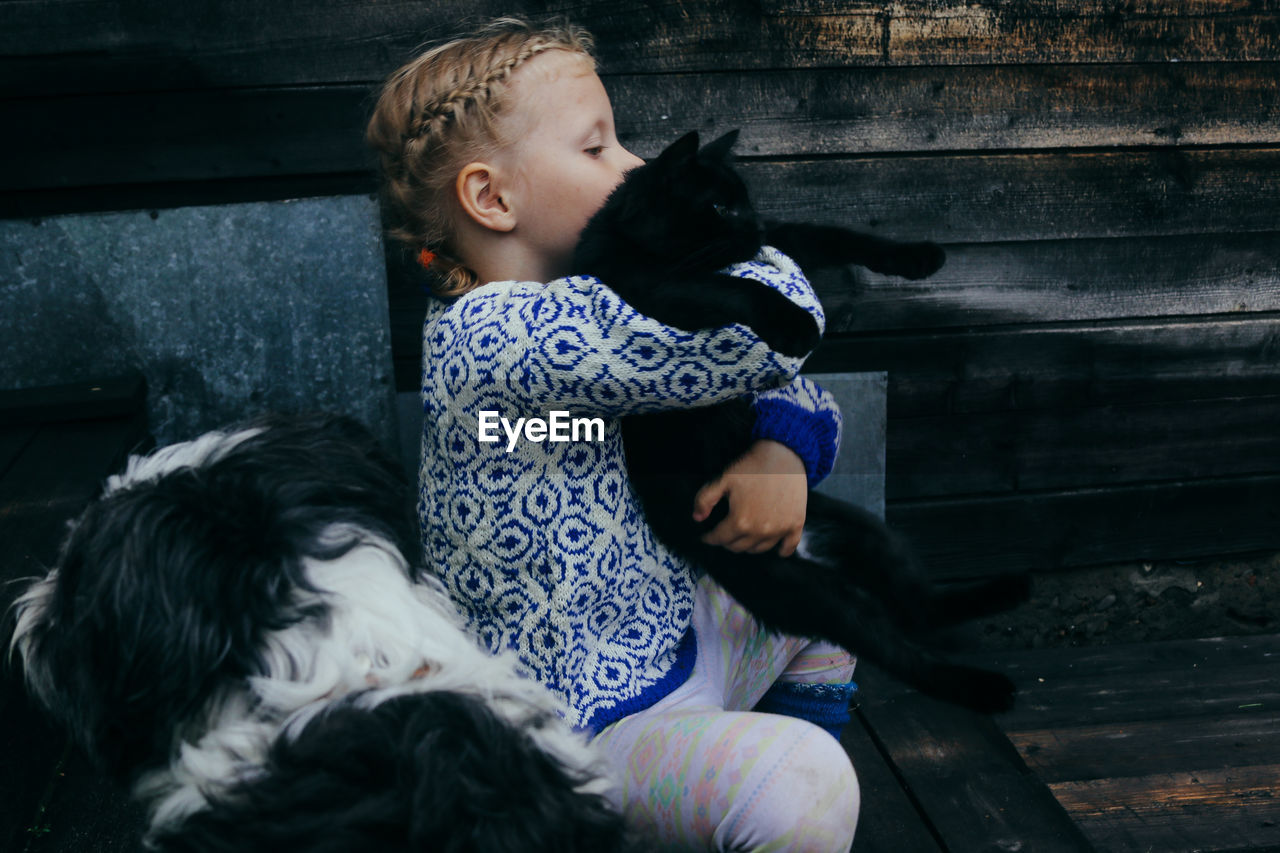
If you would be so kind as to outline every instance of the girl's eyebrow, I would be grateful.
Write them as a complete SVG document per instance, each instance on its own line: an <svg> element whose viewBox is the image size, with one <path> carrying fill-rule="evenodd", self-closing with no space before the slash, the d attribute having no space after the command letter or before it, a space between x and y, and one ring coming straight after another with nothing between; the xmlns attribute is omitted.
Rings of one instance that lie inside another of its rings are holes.
<svg viewBox="0 0 1280 853"><path fill-rule="evenodd" d="M597 135L602 136L606 135L607 123L603 118L596 120L593 124L588 127L586 131L582 134L581 138L584 143L591 140Z"/></svg>

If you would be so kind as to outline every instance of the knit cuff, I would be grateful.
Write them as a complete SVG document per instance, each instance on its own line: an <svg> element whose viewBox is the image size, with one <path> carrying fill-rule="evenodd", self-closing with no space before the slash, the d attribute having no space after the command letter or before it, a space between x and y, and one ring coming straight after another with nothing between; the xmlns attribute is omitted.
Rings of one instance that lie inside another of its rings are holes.
<svg viewBox="0 0 1280 853"><path fill-rule="evenodd" d="M788 400L771 397L759 397L754 401L755 421L752 432L753 440L770 439L784 444L796 453L804 463L809 487L814 487L828 475L833 467L838 446L839 426L832 414L824 411L812 411Z"/></svg>
<svg viewBox="0 0 1280 853"><path fill-rule="evenodd" d="M764 695L753 710L760 712L784 715L806 720L824 729L838 740L844 727L851 719L849 708L852 697L857 690L856 682L832 683L780 682L775 683Z"/></svg>

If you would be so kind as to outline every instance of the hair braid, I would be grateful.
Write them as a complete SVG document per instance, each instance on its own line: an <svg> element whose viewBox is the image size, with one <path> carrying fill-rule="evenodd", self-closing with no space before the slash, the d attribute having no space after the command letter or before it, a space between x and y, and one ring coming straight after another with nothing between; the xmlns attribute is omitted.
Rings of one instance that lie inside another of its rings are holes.
<svg viewBox="0 0 1280 853"><path fill-rule="evenodd" d="M592 57L590 35L568 23L550 23L538 26L517 18L500 18L472 35L437 44L396 71L386 81L367 127L366 139L378 154L383 178L383 207L389 235L415 254L424 247L433 251L432 271L439 273L432 289L440 296L458 295L480 284L475 275L452 256L458 210L451 191L459 170L468 162L499 149L510 141L502 138L496 121L504 107L503 96L512 74L527 61L549 50L566 50Z"/></svg>

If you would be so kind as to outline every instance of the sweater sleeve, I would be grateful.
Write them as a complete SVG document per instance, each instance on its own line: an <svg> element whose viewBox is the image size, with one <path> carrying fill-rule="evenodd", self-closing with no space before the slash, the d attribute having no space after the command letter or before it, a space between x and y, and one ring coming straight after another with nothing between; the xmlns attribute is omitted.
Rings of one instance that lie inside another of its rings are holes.
<svg viewBox="0 0 1280 853"><path fill-rule="evenodd" d="M595 277L573 276L543 284L532 282L495 282L468 293L428 320L424 333L424 394L471 398L477 406L503 409L522 417L560 408L591 416L617 417L663 409L705 405L788 384L797 374L804 360L776 354L747 327L740 324L691 332L674 329L639 313ZM790 258L767 246L754 260L727 268L727 274L757 280L782 293L813 316L822 330L825 322L820 305L807 279Z"/></svg>
<svg viewBox="0 0 1280 853"><path fill-rule="evenodd" d="M837 402L830 393L805 377L798 377L785 387L757 393L753 406L756 416L752 438L776 440L793 450L804 461L809 487L814 487L830 473L839 449L842 426L842 415Z"/></svg>

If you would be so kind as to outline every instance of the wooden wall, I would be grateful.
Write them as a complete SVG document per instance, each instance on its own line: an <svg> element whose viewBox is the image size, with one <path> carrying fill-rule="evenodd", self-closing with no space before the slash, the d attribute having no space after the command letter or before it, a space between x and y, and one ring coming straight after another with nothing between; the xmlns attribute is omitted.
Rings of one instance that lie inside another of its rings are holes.
<svg viewBox="0 0 1280 853"><path fill-rule="evenodd" d="M937 573L963 576L1008 567L1055 568L1145 557L1186 557L1280 546L1280 0L1084 0L1070 4L1039 0L673 0L665 3L312 0L171 3L160 0L11 0L0 4L0 217L372 190L374 186L360 134L373 87L423 40L438 37L463 15L564 12L594 31L624 143L646 157L685 130L742 128L742 166L767 214L851 225L900 238L932 238L947 245L950 262L934 279L909 284L853 270L815 278L830 314L830 335L811 362L811 369L889 371L888 518L912 535ZM398 386L415 388L421 303L418 286L393 264L392 298Z"/></svg>

